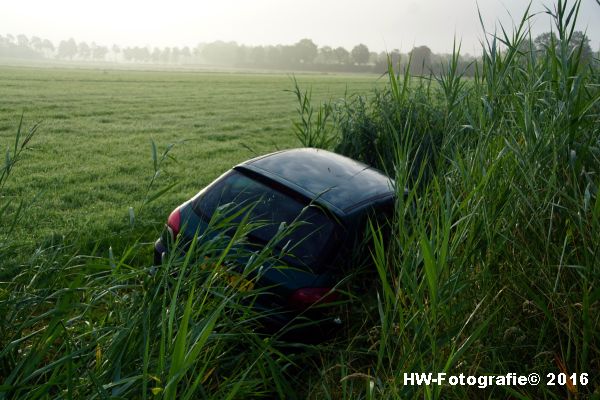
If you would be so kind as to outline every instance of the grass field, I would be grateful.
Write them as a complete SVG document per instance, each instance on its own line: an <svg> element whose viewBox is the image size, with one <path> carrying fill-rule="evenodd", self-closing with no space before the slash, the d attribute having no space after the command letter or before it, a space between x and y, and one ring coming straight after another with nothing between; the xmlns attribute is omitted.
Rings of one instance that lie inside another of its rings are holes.
<svg viewBox="0 0 600 400"><path fill-rule="evenodd" d="M163 220L173 207L188 198L217 176L237 163L256 155L301 145L292 133L292 121L296 118L294 94L285 91L294 88L290 75L282 74L197 72L183 71L137 71L0 67L0 84L3 100L0 106L0 141L3 149L11 145L22 112L26 128L40 122L39 133L31 143L25 157L3 195L30 198L38 196L17 234L22 241L31 244L62 235L75 237L87 242L89 238L108 238L111 233L120 232L129 225L129 206L136 212L146 196L147 187L154 174L151 141L155 142L159 155L170 143L177 143L171 154L178 160L165 162L152 191L157 191L175 181L178 186L146 209L144 222ZM314 100L342 97L347 93L365 93L377 84L377 75L301 75L296 78L302 86L312 87Z"/></svg>
<svg viewBox="0 0 600 400"><path fill-rule="evenodd" d="M485 42L472 79L465 79L458 67L458 47L440 76L418 77L391 69L383 83L372 76L299 75L299 93L287 75L0 68L0 136L9 153L0 172L0 318L0 398L196 399L273 398L310 399L463 399L468 398L567 399L600 399L600 59L583 59L581 47L571 46L579 2L559 2L550 14L558 39L541 53L532 48L526 26L533 17L527 14L512 27ZM368 224L360 249L340 275L340 302L331 309L343 321L335 338L313 345L280 340L286 329L265 336L256 321L262 313L247 305L261 289L240 290L230 278L255 279L266 262L278 262L271 243L239 265L246 238L256 224L246 221L226 228L233 234L193 242L184 260L173 256L156 267L150 263L151 244L169 211L235 162L276 148L315 144L379 167L395 179L396 203L386 230ZM410 372L482 377L495 384L453 385L409 385L403 377ZM508 374L541 377L539 386L497 383ZM33 137L15 134L23 111L26 128L43 121ZM302 90L313 88L313 100L304 102ZM367 96L350 96L343 102L334 102L347 91ZM332 117L324 130L316 114ZM174 182L178 187L149 201ZM170 143L179 143L162 157Z"/></svg>

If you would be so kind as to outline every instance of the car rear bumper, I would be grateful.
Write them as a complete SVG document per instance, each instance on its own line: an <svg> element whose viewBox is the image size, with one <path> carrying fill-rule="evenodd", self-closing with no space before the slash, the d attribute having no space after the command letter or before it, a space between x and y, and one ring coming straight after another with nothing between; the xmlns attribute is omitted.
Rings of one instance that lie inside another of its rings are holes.
<svg viewBox="0 0 600 400"><path fill-rule="evenodd" d="M279 337L285 341L291 341L309 343L318 343L326 340L340 330L341 321L337 318L327 317L318 312L314 312L300 313L277 304L273 302L272 298L268 295L262 294L252 305L260 315L258 320L263 328L263 333L272 334L279 332L282 335ZM154 265L161 265L168 251L167 247L160 238L154 244Z"/></svg>

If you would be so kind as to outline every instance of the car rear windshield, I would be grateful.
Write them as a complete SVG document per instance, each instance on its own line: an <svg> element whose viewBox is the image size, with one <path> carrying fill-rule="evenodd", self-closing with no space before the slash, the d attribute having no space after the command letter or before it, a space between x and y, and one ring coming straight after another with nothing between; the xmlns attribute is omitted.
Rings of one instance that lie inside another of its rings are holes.
<svg viewBox="0 0 600 400"><path fill-rule="evenodd" d="M286 259L291 259L297 263L313 266L334 235L335 227L334 222L328 217L315 205L308 206L290 196L236 171L231 172L209 187L203 194L196 198L192 204L194 211L208 221L219 207L227 204L226 210L232 212L242 207L249 206L250 218L259 222L260 227L252 231L250 239L263 244L268 242L276 235L281 223L290 224L296 220L295 229L276 245L279 249L285 247L289 254Z"/></svg>

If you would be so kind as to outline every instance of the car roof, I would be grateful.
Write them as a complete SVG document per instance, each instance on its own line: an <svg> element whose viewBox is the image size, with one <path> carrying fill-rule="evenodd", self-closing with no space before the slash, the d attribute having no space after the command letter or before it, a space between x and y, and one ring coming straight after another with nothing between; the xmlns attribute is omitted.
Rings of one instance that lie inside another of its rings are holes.
<svg viewBox="0 0 600 400"><path fill-rule="evenodd" d="M245 169L267 177L310 198L335 208L338 213L348 213L352 210L379 200L394 195L393 181L387 176L375 169L353 159L321 149L307 148L301 148L281 151L252 159L238 165L235 169Z"/></svg>

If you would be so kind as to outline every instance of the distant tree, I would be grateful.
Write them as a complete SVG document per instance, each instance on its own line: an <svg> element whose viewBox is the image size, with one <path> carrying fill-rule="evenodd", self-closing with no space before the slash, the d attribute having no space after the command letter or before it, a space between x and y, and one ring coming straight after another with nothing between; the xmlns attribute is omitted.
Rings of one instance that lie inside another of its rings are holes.
<svg viewBox="0 0 600 400"><path fill-rule="evenodd" d="M170 47L165 47L162 52L161 54L160 61L165 64L169 64L171 55L171 51Z"/></svg>
<svg viewBox="0 0 600 400"><path fill-rule="evenodd" d="M301 56L297 50L296 46L284 45L279 47L280 51L280 59L279 64L280 66L289 68L297 66L301 61Z"/></svg>
<svg viewBox="0 0 600 400"><path fill-rule="evenodd" d="M248 59L248 54L249 50L248 47L244 46L245 45L241 45L237 47L235 54L235 64L242 65L247 63Z"/></svg>
<svg viewBox="0 0 600 400"><path fill-rule="evenodd" d="M0 37L0 57L12 57L20 59L33 59L38 58L42 55L33 49L29 41L25 35L18 35L15 42L15 38L9 34L5 37Z"/></svg>
<svg viewBox="0 0 600 400"><path fill-rule="evenodd" d="M369 62L369 50L367 46L363 44L358 44L360 45L357 45L352 49L351 54L353 62L360 65L365 64Z"/></svg>
<svg viewBox="0 0 600 400"><path fill-rule="evenodd" d="M328 64L332 64L336 62L333 50L330 46L324 46L318 49L318 54L317 58L319 63Z"/></svg>
<svg viewBox="0 0 600 400"><path fill-rule="evenodd" d="M154 63L159 63L161 59L161 51L159 48L155 47L152 52L151 55L151 61Z"/></svg>
<svg viewBox="0 0 600 400"><path fill-rule="evenodd" d="M181 49L181 55L183 62L190 62L192 55L190 48L187 46L186 46Z"/></svg>
<svg viewBox="0 0 600 400"><path fill-rule="evenodd" d="M336 60L339 64L348 64L350 60L350 54L345 48L341 47L337 47L337 48L333 50L334 55Z"/></svg>
<svg viewBox="0 0 600 400"><path fill-rule="evenodd" d="M150 52L148 48L146 47L135 47L135 60L139 62L149 62L151 58Z"/></svg>
<svg viewBox="0 0 600 400"><path fill-rule="evenodd" d="M72 38L67 41L62 40L59 44L58 50L58 54L57 54L59 58L65 58L72 59L77 53L78 48L77 44L74 39L73 40Z"/></svg>
<svg viewBox="0 0 600 400"><path fill-rule="evenodd" d="M268 46L265 51L266 53L265 64L271 65L272 66L277 66L282 65L282 58L283 60L282 50L283 46L279 45L277 46Z"/></svg>
<svg viewBox="0 0 600 400"><path fill-rule="evenodd" d="M555 32L544 32L536 37L533 42L536 51L541 52L545 52L548 48L555 47L558 43L558 39L554 33Z"/></svg>
<svg viewBox="0 0 600 400"><path fill-rule="evenodd" d="M376 54L375 58L372 62L374 63L374 71L380 73L384 72L387 68L387 53L383 52L381 52Z"/></svg>
<svg viewBox="0 0 600 400"><path fill-rule="evenodd" d="M393 49L389 54L389 56L393 65L396 67L398 67L399 66L402 59L402 55L399 50L400 49ZM387 54L386 57L387 59Z"/></svg>
<svg viewBox="0 0 600 400"><path fill-rule="evenodd" d="M567 49L569 54L572 54L573 52L581 47L581 56L583 61L587 62L591 60L593 55L589 39L582 31L574 31L568 44ZM533 43L536 51L540 54L545 52L550 48L554 47L557 52L560 47L560 40L554 32L546 32L539 35L535 38Z"/></svg>
<svg viewBox="0 0 600 400"><path fill-rule="evenodd" d="M134 57L133 50L132 48L128 47L121 49L121 52L125 61L132 61Z"/></svg>
<svg viewBox="0 0 600 400"><path fill-rule="evenodd" d="M20 47L25 48L29 47L29 42L28 37L22 34L18 34L16 40L17 38L17 45Z"/></svg>
<svg viewBox="0 0 600 400"><path fill-rule="evenodd" d="M77 52L80 58L87 59L89 59L91 55L91 49L86 42L80 42L77 47Z"/></svg>
<svg viewBox="0 0 600 400"><path fill-rule="evenodd" d="M369 55L369 64L373 64L373 65L377 63L378 62L378 58L379 56L377 52L370 52Z"/></svg>
<svg viewBox="0 0 600 400"><path fill-rule="evenodd" d="M29 42L30 47L34 50L41 53L43 50L43 43L42 39L36 36L32 36Z"/></svg>
<svg viewBox="0 0 600 400"><path fill-rule="evenodd" d="M201 58L202 54L202 51L205 45L204 43L198 43L194 48L192 52L194 57L197 58Z"/></svg>
<svg viewBox="0 0 600 400"><path fill-rule="evenodd" d="M47 39L44 39L42 42L42 49L46 56L48 56L53 53L54 53L55 49L55 48L52 42Z"/></svg>
<svg viewBox="0 0 600 400"><path fill-rule="evenodd" d="M179 63L181 55L181 50L176 46L172 48L171 53L171 62L176 64Z"/></svg>
<svg viewBox="0 0 600 400"><path fill-rule="evenodd" d="M92 42L91 47L91 57L95 60L103 60L108 52L108 48L106 46L102 46L95 44L97 43Z"/></svg>
<svg viewBox="0 0 600 400"><path fill-rule="evenodd" d="M372 57L374 59L370 62L374 62L374 70L379 73L382 73L388 70L388 59L391 61L394 69L397 70L399 66L401 55L398 49L395 49L390 52L381 52Z"/></svg>
<svg viewBox="0 0 600 400"><path fill-rule="evenodd" d="M110 47L109 55L109 59L114 62L117 62L122 61L122 53L121 49L118 45L114 44Z"/></svg>
<svg viewBox="0 0 600 400"><path fill-rule="evenodd" d="M229 42L217 41L212 43L205 45L202 51L202 55L205 60L210 63L221 65L233 65L236 60L236 55L238 46L236 42Z"/></svg>
<svg viewBox="0 0 600 400"><path fill-rule="evenodd" d="M293 61L296 61L307 64L313 63L318 53L318 48L316 44L310 39L304 39L301 40L293 46L296 54Z"/></svg>
<svg viewBox="0 0 600 400"><path fill-rule="evenodd" d="M593 52L590 45L590 41L588 37L581 31L574 31L570 43L570 49L577 47L582 46L582 56L586 59L591 59Z"/></svg>
<svg viewBox="0 0 600 400"><path fill-rule="evenodd" d="M417 74L421 75L426 73L430 70L431 64L432 51L426 46L421 46L413 48L411 52L411 56L410 73Z"/></svg>
<svg viewBox="0 0 600 400"><path fill-rule="evenodd" d="M150 51L145 47L136 46L132 48L128 47L122 50L123 56L126 61L143 62L148 62L150 59Z"/></svg>
<svg viewBox="0 0 600 400"><path fill-rule="evenodd" d="M266 55L266 51L264 47L262 46L256 46L251 48L249 52L248 59L251 64L258 65L262 65L265 63Z"/></svg>

